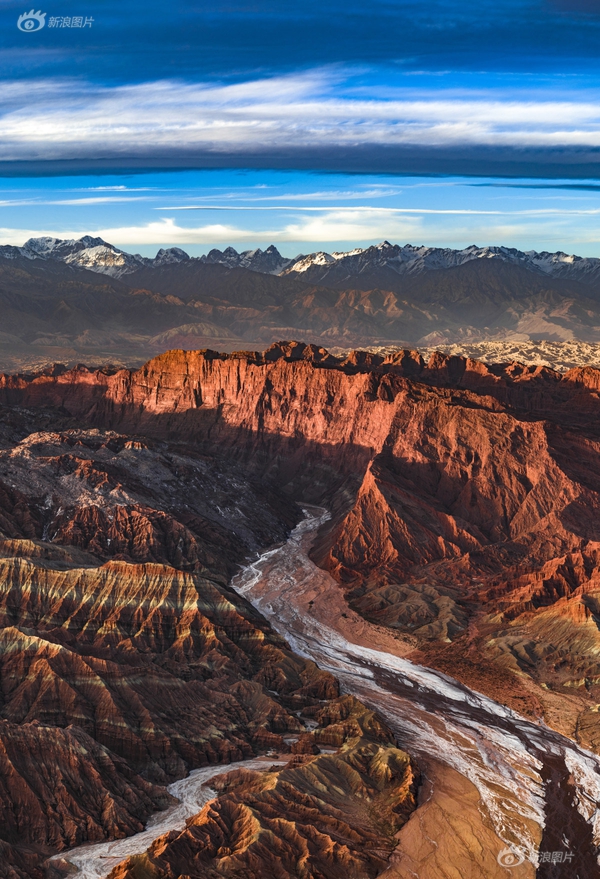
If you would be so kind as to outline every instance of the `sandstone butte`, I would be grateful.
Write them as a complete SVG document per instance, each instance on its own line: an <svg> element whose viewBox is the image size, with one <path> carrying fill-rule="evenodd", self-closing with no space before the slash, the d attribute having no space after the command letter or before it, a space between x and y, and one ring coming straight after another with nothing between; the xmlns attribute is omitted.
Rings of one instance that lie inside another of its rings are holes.
<svg viewBox="0 0 600 879"><path fill-rule="evenodd" d="M106 447L133 442L158 455L161 443L262 480L274 497L256 499L256 514L270 505L280 516L286 500L321 503L334 513L314 547L314 559L336 577L350 605L369 620L391 628L404 643L408 657L443 670L525 714L539 718L594 750L600 749L598 616L600 597L600 371L579 368L562 375L547 368L489 364L435 353L426 364L417 352L403 351L386 358L358 351L341 360L316 347L288 341L261 353L168 352L133 372L54 368L42 374L0 377L0 403L13 418L45 419L44 425L62 423L61 432L26 440L15 426L5 461L2 529L14 542L47 540L77 548L62 551L86 554L100 593L113 564L169 563L223 591L228 570L244 556L224 524L207 535L201 511L183 518L163 497L153 503L138 484L122 497L124 474L105 453L93 462L73 445L93 446L94 429ZM217 806L207 808L181 836L161 841L152 862L165 861L157 873L142 862L119 867L114 877L182 875L184 860L198 858L195 875L213 876L203 858L230 845L234 828L246 827L242 860L230 869L259 870L264 815L280 808L284 790L291 815L297 807L283 772L277 779L255 783L242 776L226 779ZM100 609L95 647L88 647L76 615L49 621L50 638L78 655L83 648L93 674L112 660L116 644L135 668L149 660L153 675L173 672L174 664L153 654L185 656L196 626L204 634L207 623L174 624L168 645L155 643L160 625L128 611L141 633ZM144 724L127 721L122 736L99 741L155 785L164 779L147 775L149 760L167 774L171 750L189 766L199 757L185 757L175 735L147 699ZM57 693L62 669L46 645L15 648L23 705L36 704L25 657L38 655ZM278 734L264 719L274 710L284 726L295 721L260 702L256 709L244 683L231 712L246 711L266 733ZM96 508L85 498L60 504L59 491L73 491L73 483L106 484L106 502ZM76 717L84 732L103 730L91 708L82 709L68 689L74 713L48 722L62 729ZM312 710L298 668L279 658L277 677ZM232 660L210 660L210 667L255 680L229 648L218 648ZM234 611L257 627L278 652L285 649L246 606ZM43 580L21 572L13 577L27 596L40 592ZM10 622L33 639L47 611L30 621L20 617ZM135 781L139 816L156 792ZM335 699L334 685L314 669L309 672L328 699ZM48 510L39 501L59 474L62 481ZM22 724L36 713L14 713L5 697L5 720ZM24 565L25 550L11 545L6 564ZM152 750L154 740L171 742L162 764ZM41 478L28 488L23 463ZM363 864L364 875L377 875L375 861ZM302 785L315 783L310 761ZM270 522L255 544L277 530ZM156 597L156 607L164 614L164 592ZM336 803L322 804L322 821ZM247 796L257 804L250 819ZM132 579L150 575L137 567ZM178 529L181 540L164 538ZM110 527L110 541L98 536ZM190 659L184 662L186 687ZM73 557L67 567L83 566Z"/></svg>

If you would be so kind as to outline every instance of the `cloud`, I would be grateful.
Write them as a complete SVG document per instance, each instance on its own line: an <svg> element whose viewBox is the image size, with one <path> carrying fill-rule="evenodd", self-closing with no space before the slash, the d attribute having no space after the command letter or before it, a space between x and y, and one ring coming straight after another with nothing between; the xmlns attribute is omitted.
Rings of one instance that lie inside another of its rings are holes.
<svg viewBox="0 0 600 879"><path fill-rule="evenodd" d="M307 242L332 242L394 239L403 240L410 239L421 234L422 226L419 217L410 217L393 215L377 209L367 210L356 209L343 211L335 210L320 215L303 218L298 222L289 223L280 233L281 238L272 240Z"/></svg>
<svg viewBox="0 0 600 879"><path fill-rule="evenodd" d="M275 206L251 205L179 205L153 208L158 211L217 211L240 212L298 212L321 213L327 210L336 212L336 216L356 213L384 215L404 214L413 215L478 215L489 216L562 217L566 215L581 216L595 216L600 215L600 208L565 209L561 207L518 210L507 210L497 209L485 210L465 208L432 208L412 207L394 208L390 207L368 206L318 206L279 205Z"/></svg>
<svg viewBox="0 0 600 879"><path fill-rule="evenodd" d="M596 242L598 233L590 232L588 220L600 216L600 209L564 210L557 208L512 211L456 209L389 209L377 207L349 208L345 206L302 213L289 217L275 217L276 221L257 228L228 222L205 223L200 225L182 226L172 216L145 223L89 229L39 228L20 229L0 228L0 244L22 245L28 238L44 236L73 239L89 233L121 247L163 245L220 245L308 243L331 250L341 243L376 242L387 240L422 242L433 244L497 243L558 240L566 247L568 242ZM455 218L457 222L448 223L449 217Z"/></svg>
<svg viewBox="0 0 600 879"><path fill-rule="evenodd" d="M29 207L56 206L83 206L126 203L153 200L147 197L126 197L99 196L95 197L87 197L67 199L44 199L36 198L22 199L0 200L0 207L21 207L25 206Z"/></svg>
<svg viewBox="0 0 600 879"><path fill-rule="evenodd" d="M263 202L296 201L308 201L312 199L327 201L339 199L357 200L363 198L382 198L402 194L403 188L375 185L370 188L361 188L353 190L323 190L311 192L296 193L292 192L286 194L258 196L236 193L229 193L223 197L233 201L241 200L254 203ZM214 200L215 195L214 191L211 195L194 197L196 201ZM197 207L202 208L201 203ZM195 206L191 205L190 210Z"/></svg>
<svg viewBox="0 0 600 879"><path fill-rule="evenodd" d="M154 187L128 187L124 185L114 185L110 186L101 186L78 188L73 191L79 191L100 192L104 191L125 192L131 192L154 191Z"/></svg>
<svg viewBox="0 0 600 879"><path fill-rule="evenodd" d="M564 183L556 181L546 181L542 183L511 183L504 181L500 182L485 182L469 183L465 185L474 187L511 189L509 188L522 189L547 190L553 189L562 190L585 191L596 192L600 191L600 184L591 182L571 183Z"/></svg>
<svg viewBox="0 0 600 879"><path fill-rule="evenodd" d="M492 212L488 215L470 215L466 212L450 225L441 212L418 215L392 215L378 209L347 211L326 211L294 218L285 224L274 223L258 229L232 223L211 223L188 227L180 226L175 218L163 218L154 222L117 226L67 229L50 226L18 229L0 228L0 244L22 245L28 238L45 236L75 240L88 233L130 251L161 246L174 246L203 248L192 252L204 252L214 246L232 245L238 249L275 243L283 253L292 256L299 251L326 250L346 250L387 240L400 243L410 242L416 245L462 247L472 244L504 244L522 249L549 250L559 249L577 253L583 248L588 255L594 255L600 236L585 219L578 223L576 218L563 214L534 217L520 212L502 214Z"/></svg>
<svg viewBox="0 0 600 879"><path fill-rule="evenodd" d="M175 155L194 152L215 156L265 154L285 150L296 153L317 148L352 151L363 146L453 148L459 147L569 149L600 148L600 103L592 96L584 99L579 95L562 92L559 101L551 91L478 91L457 96L454 92L395 89L391 97L381 97L376 88L361 88L360 96L343 83L350 73L335 67L226 85L166 80L114 87L107 87L66 79L4 83L0 103L0 160L9 161Z"/></svg>
<svg viewBox="0 0 600 879"><path fill-rule="evenodd" d="M137 197L109 196L95 196L93 197L84 197L68 199L59 199L51 201L45 201L40 203L48 205L60 205L79 206L105 204L114 204L147 201L152 200L152 197L145 197L141 196Z"/></svg>
<svg viewBox="0 0 600 879"><path fill-rule="evenodd" d="M393 218L379 210L356 212L329 212L317 217L312 217L277 228L258 230L217 223L193 227L181 227L171 217L142 225L96 229L91 233L82 230L41 230L0 228L0 244L22 245L28 238L48 236L70 239L92 234L119 246L140 245L230 244L234 242L252 241L265 243L315 241L337 242L352 239L373 239L381 240L387 237L401 238L416 234L421 226L418 218L403 219Z"/></svg>

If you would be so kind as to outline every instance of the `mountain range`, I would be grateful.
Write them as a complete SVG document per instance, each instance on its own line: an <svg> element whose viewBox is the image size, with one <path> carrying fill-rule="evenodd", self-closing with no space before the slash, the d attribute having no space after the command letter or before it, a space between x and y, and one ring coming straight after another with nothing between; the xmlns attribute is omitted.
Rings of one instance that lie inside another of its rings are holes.
<svg viewBox="0 0 600 879"><path fill-rule="evenodd" d="M193 258L179 248L160 249L154 258L129 254L98 238L86 236L74 242L50 238L29 239L22 247L0 247L0 303L3 319L0 335L0 371L39 369L49 362L139 364L165 349L217 347L225 351L261 348L282 338L297 337L335 350L379 346L429 346L499 341L600 342L600 260L557 254L525 252L499 247L453 250L384 244L342 253L317 253L287 261L275 247L238 253L232 248Z"/></svg>
<svg viewBox="0 0 600 879"><path fill-rule="evenodd" d="M595 286L600 280L600 258L570 255L561 251L549 252L524 251L500 246L479 247L475 245L460 249L391 244L385 241L375 246L330 253L319 251L291 258L282 256L275 246L271 245L264 251L259 248L238 253L232 246L222 251L214 249L199 257L191 257L182 249L175 247L159 250L153 259L124 251L98 237L84 236L79 239L68 240L46 237L29 239L22 247L0 246L0 258L53 259L115 277L131 273L143 267L159 267L188 261L223 265L229 268L241 268L272 275L304 274L312 282L329 286L350 285L365 289L380 285L395 291L398 278L420 274L425 272L456 267L475 260L491 259L520 266L528 270L552 277L578 281Z"/></svg>

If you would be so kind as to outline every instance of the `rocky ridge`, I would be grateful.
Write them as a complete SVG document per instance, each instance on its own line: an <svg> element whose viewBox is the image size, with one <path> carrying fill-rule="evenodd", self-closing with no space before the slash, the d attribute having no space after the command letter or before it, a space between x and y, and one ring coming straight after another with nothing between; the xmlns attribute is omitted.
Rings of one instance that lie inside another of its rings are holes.
<svg viewBox="0 0 600 879"><path fill-rule="evenodd" d="M415 776L405 754L393 747L393 737L388 729L352 697L344 697L313 713L318 728L299 739L295 755L284 768L259 775L240 769L213 782L219 796L188 823L185 830L157 838L145 854L128 859L111 871L110 879L135 879L143 875L160 879L183 874L198 879L241 876L257 879L270 875L292 879L301 870L307 876L325 876L338 879L351 875L355 879L371 879L385 869L394 847L394 835L404 824L415 804ZM338 754L312 755L321 744Z"/></svg>
<svg viewBox="0 0 600 879"><path fill-rule="evenodd" d="M387 357L362 351L338 359L321 347L283 342L262 353L170 352L135 372L121 371L111 375L82 369L51 376L2 378L0 396L6 405L54 405L85 421L123 431L191 440L206 452L225 454L299 498L327 503L334 511L333 523L322 534L314 556L339 579L352 606L370 620L391 627L409 641L415 655L528 714L543 714L548 722L595 750L600 744L596 698L598 683L596 619L600 489L596 472L600 441L598 425L600 372L582 367L561 374L546 367L487 363L435 353L426 364L418 351L399 351Z"/></svg>
<svg viewBox="0 0 600 879"><path fill-rule="evenodd" d="M222 251L214 249L207 254L199 258L202 262L220 264L232 268L244 268L268 274L280 274L294 263L293 259L282 256L274 245L270 245L264 251L259 248L238 253L234 248L229 247Z"/></svg>
<svg viewBox="0 0 600 879"><path fill-rule="evenodd" d="M189 260L188 254L176 247L159 250L155 258L148 259L136 254L130 254L106 242L101 238L88 235L76 240L72 239L66 240L49 237L31 238L21 247L0 246L0 257L11 259L22 257L31 260L55 260L108 275L117 278L142 266L158 267L167 264Z"/></svg>
<svg viewBox="0 0 600 879"><path fill-rule="evenodd" d="M31 238L22 247L0 246L0 257L10 259L20 255L30 259L53 259L117 277L143 267L155 267L192 260L234 268L244 268L267 274L310 274L310 282L338 286L341 280L347 280L352 287L352 279L382 270L387 271L390 278L396 275L417 275L425 272L456 267L474 260L497 260L521 266L535 272L596 285L600 278L600 259L593 257L580 257L559 251L552 253L520 250L501 246L471 246L461 249L391 244L387 241L368 247L330 253L320 251L291 258L283 257L275 246L239 252L229 246L223 251L214 248L205 255L194 258L178 247L159 250L155 258L151 259L128 253L99 238L87 235L79 239Z"/></svg>
<svg viewBox="0 0 600 879"><path fill-rule="evenodd" d="M22 248L0 248L0 303L4 320L0 334L0 371L37 371L52 362L139 365L168 348L263 349L278 339L300 337L318 346L326 345L337 349L418 347L427 349L454 344L473 345L485 340L501 344L532 342L597 344L600 339L600 300L593 272L584 278L567 273L542 271L532 260L505 258L506 252L467 253L465 259L431 262L431 270L397 272L393 246L353 252L331 262L325 278L319 260L308 270L275 273L283 258L274 248L238 253L214 251L202 258L192 258L177 248L160 251L154 259L127 254L98 239L87 237L78 241L35 239Z"/></svg>
<svg viewBox="0 0 600 879"><path fill-rule="evenodd" d="M300 513L292 501L233 462L199 452L195 446L81 426L65 409L44 407L0 408L0 737L1 876L11 879L39 879L56 873L60 865L44 866L47 856L79 844L139 832L152 811L170 802L164 786L196 767L239 760L261 753L319 753L317 711L338 700L336 679L295 655L250 604L227 587L232 574L246 557L283 538ZM400 785L409 812L413 788L397 775L382 785L390 794ZM379 743L384 756L396 747L387 739ZM346 832L356 839L354 820L346 823ZM290 807L297 793L287 785ZM384 847L394 847L388 830ZM332 772L346 771L333 760ZM285 817L286 798L279 803Z"/></svg>
<svg viewBox="0 0 600 879"><path fill-rule="evenodd" d="M181 263L194 259L179 247L160 248L154 258L147 258L137 254L131 254L106 242L102 238L86 235L79 239L61 239L49 237L31 238L22 246L0 246L0 258L11 259L22 257L31 260L54 260L117 278L141 268L159 268L165 265ZM215 249L197 259L202 263L223 265L229 268L244 268L269 274L279 274L292 263L292 259L282 257L276 247L271 245L264 252L259 248L238 253L232 246L222 251Z"/></svg>
<svg viewBox="0 0 600 879"><path fill-rule="evenodd" d="M458 344L418 349L426 361L437 351L447 354L459 356L490 363L503 363L515 361L527 366L545 366L562 373L580 367L600 368L600 345L587 343L575 340L567 342L555 342L543 340L538 342L515 339L511 341L499 342L481 342L477 344L464 345ZM374 348L373 353L393 353L392 349L385 350Z"/></svg>
<svg viewBox="0 0 600 879"><path fill-rule="evenodd" d="M529 270L554 277L568 279L596 285L600 277L600 259L593 257L580 257L559 251L555 253L530 251L525 252L502 246L470 246L461 250L446 248L405 245L395 245L385 242L366 248L356 248L350 251L327 253L322 251L299 257L284 269L285 273L308 273L311 281L336 286L353 278L368 277L370 285L375 276L379 278L385 277L392 286L388 289L395 289L394 276L414 276L426 272L457 267L476 260L495 260L523 267ZM364 289L364 283L358 285Z"/></svg>

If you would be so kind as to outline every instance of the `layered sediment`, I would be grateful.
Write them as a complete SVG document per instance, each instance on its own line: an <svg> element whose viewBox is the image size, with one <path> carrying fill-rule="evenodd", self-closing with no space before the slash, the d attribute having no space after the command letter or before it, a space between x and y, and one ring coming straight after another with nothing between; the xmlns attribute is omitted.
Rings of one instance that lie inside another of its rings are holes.
<svg viewBox="0 0 600 879"><path fill-rule="evenodd" d="M169 352L133 372L50 371L44 375L1 378L0 401L6 405L53 406L87 424L190 443L206 452L224 454L300 499L326 501L334 511L334 520L317 543L314 556L340 580L352 605L367 617L404 634L422 658L529 712L557 719L556 696L565 703L561 727L595 747L594 693L600 674L595 660L599 502L600 373L588 367L559 373L545 367L484 363L456 356L434 354L427 363L413 350L384 356L359 352L337 359L322 348L283 342L263 353Z"/></svg>
<svg viewBox="0 0 600 879"><path fill-rule="evenodd" d="M85 843L139 833L152 811L170 804L165 786L197 767L233 762L259 754L318 754L313 715L340 694L334 677L296 655L253 607L227 585L242 560L268 545L283 540L300 513L293 501L234 462L199 453L196 447L102 429L75 427L69 411L5 408L0 425L0 736L3 751L0 766L3 865L0 874L10 879L41 879L60 870L59 862L45 863L48 856ZM390 776L388 787L411 807L413 792ZM382 752L395 751L393 741L385 741ZM354 819L345 824L354 839Z"/></svg>
<svg viewBox="0 0 600 879"><path fill-rule="evenodd" d="M280 542L300 513L294 501L323 501L334 513L316 540L313 558L335 576L348 603L366 619L394 632L405 656L443 671L529 716L542 719L592 750L600 749L598 637L600 538L600 372L586 367L561 374L545 367L486 365L466 358L435 355L426 363L411 350L386 357L358 352L341 359L313 346L283 342L262 353L168 352L135 371L49 370L39 375L0 378L0 400L7 424L0 451L0 528L3 533L3 691L2 718L13 724L39 723L54 728L78 727L150 784L161 784L202 763L238 759L269 748L290 750L284 737L297 736L308 767L323 761L307 738L306 710L338 695L334 679L295 656L254 610L226 586L242 559L271 543ZM268 825L266 807L292 812L296 846L299 808L284 770L265 783L240 777L223 790L224 799L177 838L164 840L142 865L129 864L122 876L160 876L183 870L183 855L200 870L217 869L216 877L254 868L267 849L236 829L249 820L261 841ZM366 876L381 868L373 861L360 866Z"/></svg>
<svg viewBox="0 0 600 879"><path fill-rule="evenodd" d="M344 697L312 713L317 728L304 736L302 746L282 770L274 766L271 772L257 773L239 769L212 782L219 796L188 822L186 829L157 838L145 854L128 859L111 871L110 879L133 879L142 876L161 878L182 874L197 879L243 876L254 879L272 876L293 879L300 869L306 876L326 876L332 879L376 877L384 870L396 843L394 836L405 823L415 804L416 777L406 754L394 747L393 735L376 717L352 697ZM330 750L340 748L337 754L311 755L324 743Z"/></svg>

